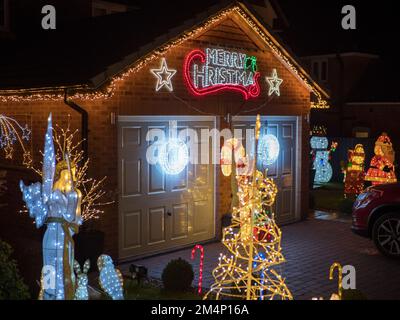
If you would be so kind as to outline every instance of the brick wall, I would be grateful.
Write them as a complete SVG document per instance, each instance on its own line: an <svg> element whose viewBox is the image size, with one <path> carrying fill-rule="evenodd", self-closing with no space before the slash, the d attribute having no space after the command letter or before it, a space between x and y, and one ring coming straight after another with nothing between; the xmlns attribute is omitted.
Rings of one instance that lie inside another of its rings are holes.
<svg viewBox="0 0 400 320"><path fill-rule="evenodd" d="M107 175L106 188L112 192L117 201L118 182L117 169L117 126L110 123L111 112L117 115L203 115L196 110L218 116L222 128L229 126L224 119L227 113L236 114L259 107L268 99L268 87L264 77L271 75L273 67L277 69L279 77L285 80L281 87L281 98L276 97L259 110L245 115L291 115L302 116L303 136L303 159L301 168L302 176L301 186L302 213L306 215L308 207L308 125L304 117L309 113L310 99L309 93L293 74L286 69L267 47L261 48L254 44L238 25L229 19L219 26L209 31L197 39L189 41L169 52L166 57L169 68L177 69L177 73L173 79L174 93L162 90L156 94L155 89L156 80L150 72L150 68L159 68L160 64L159 60L153 62L117 85L115 94L111 99L95 101L75 101L89 112L89 156L91 160L90 174L97 179ZM222 93L215 96L196 98L189 93L183 81L182 68L184 57L191 49L208 47L217 46L234 49L257 57L259 70L263 76L260 80L262 93L259 98L246 102L237 93ZM54 112L54 122L65 127L69 114L72 127L79 128L80 119L79 114L71 110L61 102L33 102L31 103L20 103L0 104L0 112L10 115L17 114L27 114L31 116L33 129L32 148L36 162L40 161L40 156L37 151L42 148L44 134L48 112ZM118 205L116 203L105 208L105 212L98 224L99 228L106 232L106 250L114 256L118 253ZM217 181L219 188L217 192L219 201L217 208L219 216L229 211L231 198L230 179L219 174ZM15 189L16 200L20 200L20 193ZM18 230L19 226L15 224L11 226ZM220 219L218 219L217 230L219 230ZM8 220L7 224L13 224L12 220ZM32 233L36 232L32 226Z"/></svg>

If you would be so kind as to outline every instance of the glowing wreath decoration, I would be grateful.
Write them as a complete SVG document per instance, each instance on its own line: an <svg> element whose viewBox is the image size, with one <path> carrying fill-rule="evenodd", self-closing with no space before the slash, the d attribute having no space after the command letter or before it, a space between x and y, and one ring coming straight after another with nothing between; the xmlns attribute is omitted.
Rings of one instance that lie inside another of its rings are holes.
<svg viewBox="0 0 400 320"><path fill-rule="evenodd" d="M187 165L189 161L189 151L187 145L182 140L178 139L169 139L164 143L160 146L159 153L159 163L164 172L169 175L178 175L184 170Z"/></svg>
<svg viewBox="0 0 400 320"><path fill-rule="evenodd" d="M276 162L279 156L280 150L280 145L278 140L277 137L271 134L267 134L267 135L262 136L259 142L258 151L258 158L264 167L265 166L269 166Z"/></svg>

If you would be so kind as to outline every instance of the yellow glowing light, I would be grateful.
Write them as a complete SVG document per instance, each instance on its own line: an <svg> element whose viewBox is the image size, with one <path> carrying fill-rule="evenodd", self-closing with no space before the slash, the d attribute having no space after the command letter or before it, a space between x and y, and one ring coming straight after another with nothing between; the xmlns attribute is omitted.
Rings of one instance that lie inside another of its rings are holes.
<svg viewBox="0 0 400 320"><path fill-rule="evenodd" d="M337 294L338 300L342 300L342 273L343 269L341 265L340 264L336 262L337 263L332 264L331 268L330 266L329 280L333 280L333 274L336 268L338 271L338 292ZM337 299L333 299L331 300L335 300Z"/></svg>

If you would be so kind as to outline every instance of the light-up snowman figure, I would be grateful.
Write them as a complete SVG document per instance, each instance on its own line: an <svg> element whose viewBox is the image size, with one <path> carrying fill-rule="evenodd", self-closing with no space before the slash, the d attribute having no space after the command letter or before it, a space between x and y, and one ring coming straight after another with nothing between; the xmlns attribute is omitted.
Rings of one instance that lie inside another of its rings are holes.
<svg viewBox="0 0 400 320"><path fill-rule="evenodd" d="M314 164L314 169L316 170L315 175L314 183L318 184L322 184L327 183L332 179L333 172L332 167L329 161L330 159L330 154L336 150L337 142L332 144L331 150L328 150L329 142L326 137L318 136L313 136L311 139L311 147L315 155Z"/></svg>

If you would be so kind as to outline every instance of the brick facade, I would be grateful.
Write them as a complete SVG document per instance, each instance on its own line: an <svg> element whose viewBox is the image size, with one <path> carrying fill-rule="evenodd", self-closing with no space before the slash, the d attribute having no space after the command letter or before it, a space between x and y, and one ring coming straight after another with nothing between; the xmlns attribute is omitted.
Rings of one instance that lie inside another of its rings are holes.
<svg viewBox="0 0 400 320"><path fill-rule="evenodd" d="M174 93L163 90L155 92L156 80L149 70L160 67L160 60L156 60L117 84L116 91L113 97L105 100L83 101L75 101L89 112L89 156L91 160L90 175L97 179L107 175L106 188L112 193L115 203L105 207L105 213L98 222L98 227L106 233L106 251L116 257L118 250L118 169L117 125L111 123L111 114L122 115L201 115L196 109L218 117L221 128L228 127L224 119L227 113L236 114L242 111L255 109L268 99L268 87L264 76L270 76L273 68L277 69L279 77L285 80L281 87L281 97L275 97L262 109L245 115L255 115L259 113L263 115L300 116L302 131L302 164L298 169L301 174L301 197L301 213L306 216L308 209L308 154L309 127L307 117L310 111L310 93L302 83L277 59L269 48L256 45L245 32L245 27L239 25L231 19L227 19L198 38L186 42L168 52L166 58L169 68L178 69L173 79ZM260 82L262 93L259 98L245 102L238 93L225 93L199 98L192 96L188 91L183 81L182 68L185 55L192 50L206 47L221 47L246 53L257 57L259 70L262 75ZM32 128L32 149L35 162L41 162L41 156L38 150L42 149L47 116L52 111L54 118L53 122L65 127L69 118L73 129L80 127L80 115L61 102L23 102L19 103L0 104L0 113L10 115L26 115L30 117ZM7 215L2 215L1 219L13 230L21 230L19 225L25 225L24 232L37 236L38 232L34 230L31 219L25 216L14 217L18 214L14 211L21 204L19 191L14 183L9 193L18 204L8 206ZM226 178L220 173L217 179L217 210L219 217L229 211L231 197L230 178ZM20 178L26 177L28 173L17 171L9 171L10 175ZM217 230L220 230L220 219L217 219Z"/></svg>

